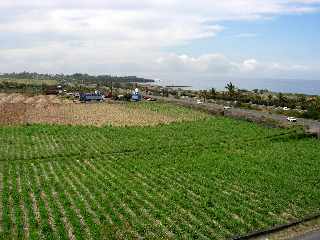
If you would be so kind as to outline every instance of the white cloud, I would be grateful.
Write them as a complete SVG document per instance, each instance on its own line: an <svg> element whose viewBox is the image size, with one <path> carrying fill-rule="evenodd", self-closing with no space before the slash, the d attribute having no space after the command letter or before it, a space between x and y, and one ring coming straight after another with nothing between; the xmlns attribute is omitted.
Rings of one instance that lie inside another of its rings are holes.
<svg viewBox="0 0 320 240"><path fill-rule="evenodd" d="M0 32L1 36L0 53L0 72L26 70L55 72L70 71L87 71L93 73L101 73L109 71L118 71L122 73L128 73L132 71L158 71L157 68L179 71L212 72L230 74L236 72L247 73L257 71L261 66L257 60L248 58L242 61L232 61L221 54L205 54L199 57L193 57L185 55L165 54L163 49L167 47L175 47L199 39L214 37L225 29L220 21L233 20L253 20L285 14L307 13L317 11L320 0L239 0L226 1L214 0L185 1L181 0L142 0L138 1L128 0L30 0L26 1L16 0L1 0L0 5ZM253 34L247 34L238 37L253 37ZM281 68L273 66L274 71Z"/></svg>
<svg viewBox="0 0 320 240"><path fill-rule="evenodd" d="M208 72L220 74L222 73L227 74L233 71L237 68L236 64L235 64L230 61L224 56L221 54L208 54L197 57L187 56L189 55L182 55L170 54L160 58L156 60L156 64L158 64L158 70L163 70L171 72L191 72L204 73Z"/></svg>
<svg viewBox="0 0 320 240"><path fill-rule="evenodd" d="M250 59L243 61L243 62L240 69L243 71L250 72L256 70L256 69L258 65L258 63L256 59Z"/></svg>
<svg viewBox="0 0 320 240"><path fill-rule="evenodd" d="M196 57L192 56L184 55L169 54L161 57L155 61L155 66L152 70L161 72L162 71L176 73L178 72L202 74L207 74L219 76L236 76L241 77L256 76L258 75L267 77L270 74L275 74L284 75L293 73L297 74L305 73L313 68L303 65L278 63L274 62L261 62L255 59L246 59L242 61L235 61L221 54L207 54Z"/></svg>
<svg viewBox="0 0 320 240"><path fill-rule="evenodd" d="M185 18L179 15L173 16L166 13L159 14L153 11L115 10L64 10L53 10L46 12L39 10L34 10L18 16L12 22L0 22L0 31L5 32L25 34L44 34L48 34L61 35L65 37L64 42L68 41L70 38L85 42L90 44L91 42L108 44L115 42L121 44L126 43L130 44L134 47L139 46L146 46L159 47L176 45L188 41L201 38L213 37L217 33L221 31L222 27L216 24L206 24L199 18L192 16Z"/></svg>

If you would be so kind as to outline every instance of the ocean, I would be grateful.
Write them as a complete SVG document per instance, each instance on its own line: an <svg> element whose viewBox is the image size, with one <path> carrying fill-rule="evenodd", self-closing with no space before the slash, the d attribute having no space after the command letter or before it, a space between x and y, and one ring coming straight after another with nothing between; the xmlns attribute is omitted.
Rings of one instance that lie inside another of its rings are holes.
<svg viewBox="0 0 320 240"><path fill-rule="evenodd" d="M172 85L177 85L190 86L190 89L201 90L215 88L218 90L224 90L227 83L231 81L237 88L250 90L257 89L267 89L274 92L293 93L299 93L311 95L320 95L320 80L312 80L290 79L235 79L231 80L221 79L210 79L206 80L206 79L197 80L185 78L182 80L168 80L170 81L162 80L155 82L161 86Z"/></svg>

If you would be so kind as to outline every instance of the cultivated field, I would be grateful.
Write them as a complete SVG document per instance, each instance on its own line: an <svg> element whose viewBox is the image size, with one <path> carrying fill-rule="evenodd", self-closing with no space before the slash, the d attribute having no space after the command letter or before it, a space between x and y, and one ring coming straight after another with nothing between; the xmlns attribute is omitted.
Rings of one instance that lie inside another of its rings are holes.
<svg viewBox="0 0 320 240"><path fill-rule="evenodd" d="M38 79L14 79L0 78L0 83L3 82L17 83L29 85L44 85L42 84L51 85L56 85L57 83L57 81L56 80Z"/></svg>
<svg viewBox="0 0 320 240"><path fill-rule="evenodd" d="M236 235L290 221L320 210L320 156L319 141L299 134L292 130L269 129L252 123L219 117L190 122L174 123L166 125L124 128L112 127L41 125L0 127L0 235L5 239L157 239L226 239ZM152 109L161 112L175 113L163 105ZM153 108L156 105L147 105L144 109ZM139 106L133 105L132 110Z"/></svg>
<svg viewBox="0 0 320 240"><path fill-rule="evenodd" d="M184 121L189 121L206 118L207 114L196 112L183 108L176 107L170 104L160 104L151 102L145 103L118 103L114 102L93 104L88 104L74 103L73 101L54 96L45 96L41 95L30 97L20 94L0 94L0 124L18 124L35 123L58 124L83 125L91 125L98 126L109 125L118 126L153 125Z"/></svg>

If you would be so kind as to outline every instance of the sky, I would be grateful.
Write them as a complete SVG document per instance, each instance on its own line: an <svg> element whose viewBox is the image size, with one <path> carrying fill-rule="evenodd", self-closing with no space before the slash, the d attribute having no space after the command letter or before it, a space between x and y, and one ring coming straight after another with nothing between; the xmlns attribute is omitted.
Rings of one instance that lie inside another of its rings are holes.
<svg viewBox="0 0 320 240"><path fill-rule="evenodd" d="M153 78L174 83L187 79L194 85L204 80L213 82L217 79L290 79L320 80L320 0L230 0L226 1L216 0L99 0L0 0L0 72L16 72L27 71L47 73L72 73L77 72L95 74L134 75Z"/></svg>

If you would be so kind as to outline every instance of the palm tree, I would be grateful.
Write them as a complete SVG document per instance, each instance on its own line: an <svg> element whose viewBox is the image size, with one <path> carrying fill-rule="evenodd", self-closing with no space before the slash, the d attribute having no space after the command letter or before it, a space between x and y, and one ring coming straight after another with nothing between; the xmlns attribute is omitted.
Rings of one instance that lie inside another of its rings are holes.
<svg viewBox="0 0 320 240"><path fill-rule="evenodd" d="M225 88L227 89L230 96L233 96L235 92L236 88L237 87L233 84L231 83L233 82L229 82L226 86Z"/></svg>

